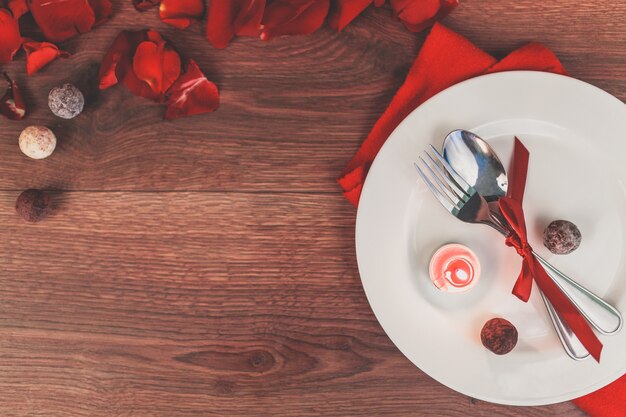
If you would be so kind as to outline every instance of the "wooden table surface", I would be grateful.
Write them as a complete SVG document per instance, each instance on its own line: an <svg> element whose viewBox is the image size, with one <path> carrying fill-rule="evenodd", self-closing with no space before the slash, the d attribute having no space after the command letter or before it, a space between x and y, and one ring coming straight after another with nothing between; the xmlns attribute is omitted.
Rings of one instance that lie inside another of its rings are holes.
<svg viewBox="0 0 626 417"><path fill-rule="evenodd" d="M183 32L159 23L156 12L136 13L129 0L118 0L110 22L63 45L73 58L55 62L35 77L26 78L23 57L4 68L23 85L31 113L20 123L0 118L0 410L1 416L222 416L283 415L584 416L572 403L530 408L495 406L451 391L415 368L386 337L369 307L359 279L354 248L355 209L343 198L335 180L401 83L424 38L408 32L383 9L369 9L341 34L325 28L310 36L278 39L268 43L241 37L225 50L212 49L204 39L199 24ZM626 101L626 3L601 1L467 0L444 22L490 52L499 56L528 41L538 40L554 50L574 77L588 81ZM222 105L216 113L166 122L161 121L163 108L117 87L98 93L93 87L101 58L120 29L156 27L206 72L220 86ZM73 121L57 120L46 107L48 89L67 80L88 89L86 111ZM21 189L36 188L53 189L56 213L39 224L27 224L16 215L13 204ZM28 160L17 147L18 134L28 124L46 124L56 132L60 142L53 156L43 161Z"/></svg>

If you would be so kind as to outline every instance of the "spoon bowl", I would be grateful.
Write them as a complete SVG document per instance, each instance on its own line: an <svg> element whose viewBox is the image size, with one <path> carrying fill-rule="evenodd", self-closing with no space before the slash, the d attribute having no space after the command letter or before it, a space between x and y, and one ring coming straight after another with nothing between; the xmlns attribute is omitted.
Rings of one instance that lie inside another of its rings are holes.
<svg viewBox="0 0 626 417"><path fill-rule="evenodd" d="M506 195L508 183L506 171L498 156L487 142L472 132L458 129L451 132L446 136L443 146L443 156L454 169L461 174L466 181L481 195L489 202L493 202Z"/></svg>

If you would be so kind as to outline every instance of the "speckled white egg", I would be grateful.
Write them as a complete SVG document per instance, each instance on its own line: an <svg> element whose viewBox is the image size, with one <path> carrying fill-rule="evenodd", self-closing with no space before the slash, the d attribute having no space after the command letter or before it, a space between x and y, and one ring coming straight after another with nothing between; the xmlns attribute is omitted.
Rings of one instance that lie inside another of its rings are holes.
<svg viewBox="0 0 626 417"><path fill-rule="evenodd" d="M29 126L22 131L19 137L19 146L22 152L27 156L34 159L44 159L52 154L56 146L56 138L53 132L48 128L44 126Z"/></svg>

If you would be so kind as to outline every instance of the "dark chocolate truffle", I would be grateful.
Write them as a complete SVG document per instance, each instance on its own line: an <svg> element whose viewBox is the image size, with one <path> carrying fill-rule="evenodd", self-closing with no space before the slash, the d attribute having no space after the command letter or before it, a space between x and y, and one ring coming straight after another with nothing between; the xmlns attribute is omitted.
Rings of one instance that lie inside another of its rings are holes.
<svg viewBox="0 0 626 417"><path fill-rule="evenodd" d="M52 209L51 205L50 196L41 190L33 189L29 189L20 194L16 202L16 210L19 215L29 222L37 222L48 216Z"/></svg>
<svg viewBox="0 0 626 417"><path fill-rule="evenodd" d="M501 318L493 318L486 322L481 331L481 340L483 345L492 352L498 355L503 355L509 353L516 345L518 338L518 334L517 330L513 324L506 320Z"/></svg>
<svg viewBox="0 0 626 417"><path fill-rule="evenodd" d="M59 117L66 119L72 119L82 112L84 104L84 97L82 93L78 88L71 84L64 84L63 86L54 88L49 92L48 103L52 113Z"/></svg>
<svg viewBox="0 0 626 417"><path fill-rule="evenodd" d="M543 241L545 246L554 254L567 254L572 252L578 248L581 242L582 236L580 231L575 224L565 220L557 220L550 223L544 231L544 237Z"/></svg>

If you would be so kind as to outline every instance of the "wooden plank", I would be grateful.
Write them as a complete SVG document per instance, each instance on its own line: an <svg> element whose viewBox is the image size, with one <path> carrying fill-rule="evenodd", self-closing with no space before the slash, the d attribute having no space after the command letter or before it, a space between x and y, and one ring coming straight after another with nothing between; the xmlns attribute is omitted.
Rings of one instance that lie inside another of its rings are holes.
<svg viewBox="0 0 626 417"><path fill-rule="evenodd" d="M410 364L386 337L367 304L356 270L353 246L353 209L338 195L231 193L148 193L68 192L54 195L55 215L36 225L22 222L12 210L17 192L0 192L0 264L0 393L0 413L4 416L151 416L350 415L543 416L583 416L571 403L537 408L504 407L472 400L437 383Z"/></svg>
<svg viewBox="0 0 626 417"><path fill-rule="evenodd" d="M201 24L182 32L160 23L155 10L138 14L128 1L117 2L111 22L61 45L74 57L56 62L32 78L24 75L24 59L2 67L22 83L32 113L21 123L0 118L0 356L0 416L90 416L307 415L584 416L570 403L534 408L503 407L469 399L437 383L410 364L387 339L370 310L358 278L353 242L354 210L341 197L334 181L400 85L424 37L410 33L391 18L389 8L370 9L339 34L326 28L310 36L279 39L266 43L253 39L237 39L227 50L214 50L202 38ZM574 77L591 82L626 101L626 3L555 0L541 4L532 0L465 0L445 23L499 57L527 41L538 40L554 50ZM131 95L120 86L100 93L93 88L102 55L120 30L156 27L218 83L222 93L222 107L213 114L160 123L163 107ZM31 186L75 191L56 194L56 214L41 224L24 224L12 209L20 190ZM85 113L73 121L61 121L50 114L45 103L50 87L68 81L79 84L89 96ZM27 124L45 124L57 131L60 146L51 159L35 162L22 156L17 146L17 135Z"/></svg>
<svg viewBox="0 0 626 417"><path fill-rule="evenodd" d="M591 0L573 2L566 0L539 2L532 0L506 1L490 0L467 0L461 4L447 20L446 24L471 39L481 48L500 56L528 42L540 42L553 50L573 77L589 82L626 101L626 75L624 69L626 65L626 2L606 2Z"/></svg>

